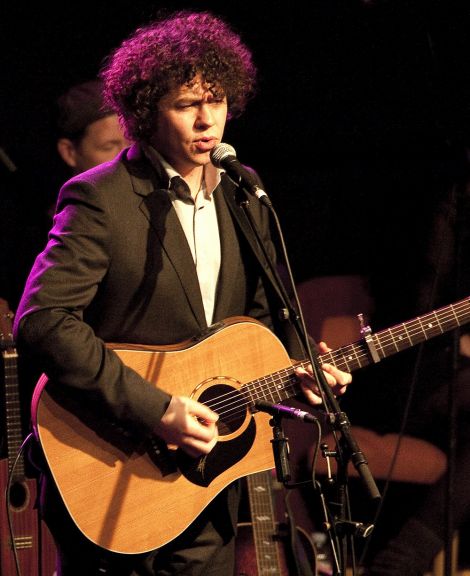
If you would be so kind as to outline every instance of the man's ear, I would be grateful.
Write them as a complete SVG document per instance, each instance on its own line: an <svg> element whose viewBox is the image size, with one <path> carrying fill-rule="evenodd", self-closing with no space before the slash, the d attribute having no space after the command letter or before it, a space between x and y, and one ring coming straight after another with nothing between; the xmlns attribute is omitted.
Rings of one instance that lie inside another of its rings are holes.
<svg viewBox="0 0 470 576"><path fill-rule="evenodd" d="M72 168L74 168L77 166L76 155L76 149L74 143L70 139L66 138L60 138L57 142L57 149L59 154L65 163Z"/></svg>

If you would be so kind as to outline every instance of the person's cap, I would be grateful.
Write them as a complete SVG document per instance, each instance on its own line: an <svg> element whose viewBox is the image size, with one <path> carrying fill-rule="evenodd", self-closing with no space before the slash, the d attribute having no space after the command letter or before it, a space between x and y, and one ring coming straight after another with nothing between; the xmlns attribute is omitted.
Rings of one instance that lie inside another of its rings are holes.
<svg viewBox="0 0 470 576"><path fill-rule="evenodd" d="M66 137L73 139L80 138L87 126L100 119L116 113L104 104L102 93L102 82L99 80L93 80L72 86L67 92L60 96L57 102L58 111L57 120L57 128L59 136Z"/></svg>

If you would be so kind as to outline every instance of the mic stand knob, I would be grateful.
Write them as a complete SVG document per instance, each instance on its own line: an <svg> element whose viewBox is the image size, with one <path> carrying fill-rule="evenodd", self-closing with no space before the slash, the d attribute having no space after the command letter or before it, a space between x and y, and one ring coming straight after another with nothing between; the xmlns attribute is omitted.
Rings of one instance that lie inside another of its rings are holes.
<svg viewBox="0 0 470 576"><path fill-rule="evenodd" d="M328 444L323 442L320 446L322 456L326 459L327 471L327 480L326 480L328 484L333 484L334 481L331 469L331 464L330 457L337 458L337 452L333 450L333 451L328 449Z"/></svg>
<svg viewBox="0 0 470 576"><path fill-rule="evenodd" d="M336 530L338 534L352 535L358 537L365 538L369 537L372 532L374 528L374 524L343 520L337 520L335 523Z"/></svg>

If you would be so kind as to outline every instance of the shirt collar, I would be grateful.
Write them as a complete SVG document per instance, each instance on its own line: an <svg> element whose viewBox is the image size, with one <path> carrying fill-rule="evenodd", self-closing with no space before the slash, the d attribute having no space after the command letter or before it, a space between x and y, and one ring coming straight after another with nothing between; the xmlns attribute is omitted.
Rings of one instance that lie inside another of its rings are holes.
<svg viewBox="0 0 470 576"><path fill-rule="evenodd" d="M143 144L143 150L147 157L153 165L161 165L166 173L169 180L168 187L175 189L176 195L181 196L181 185L183 181L187 188L187 185L183 178L165 159L155 148L148 144ZM208 199L210 197L215 189L219 184L221 180L221 175L225 170L215 167L212 163L208 163L204 167L205 194ZM177 182L178 184L174 186Z"/></svg>

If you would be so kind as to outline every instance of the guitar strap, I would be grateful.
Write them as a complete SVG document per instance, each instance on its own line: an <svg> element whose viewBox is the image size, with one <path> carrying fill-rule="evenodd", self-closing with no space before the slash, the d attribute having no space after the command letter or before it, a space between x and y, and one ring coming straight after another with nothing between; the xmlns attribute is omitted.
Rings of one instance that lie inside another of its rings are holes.
<svg viewBox="0 0 470 576"><path fill-rule="evenodd" d="M290 355L296 358L307 358L307 353L305 347L302 342L294 325L294 320L298 318L298 312L292 309L292 306L283 283L277 271L275 261L271 266L259 245L258 239L246 214L237 201L236 196L237 187L231 182L229 178L225 178L222 188L226 202L235 220L246 239L251 249L268 281L270 288L275 294L277 300L280 304L272 321L285 333ZM316 355L316 346L314 341L310 337L312 351ZM265 206L261 206L260 210L266 210ZM253 220L256 220L252 211L249 212L253 216ZM295 315L295 319L291 317ZM250 210L249 205L247 210Z"/></svg>

